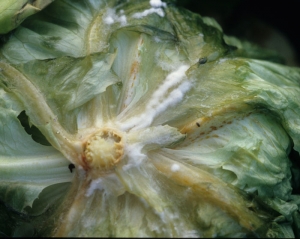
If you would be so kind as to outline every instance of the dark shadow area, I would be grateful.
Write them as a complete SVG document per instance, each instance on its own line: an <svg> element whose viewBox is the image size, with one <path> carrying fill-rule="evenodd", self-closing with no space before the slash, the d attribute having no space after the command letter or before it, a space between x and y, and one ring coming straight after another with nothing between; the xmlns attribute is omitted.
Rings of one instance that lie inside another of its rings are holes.
<svg viewBox="0 0 300 239"><path fill-rule="evenodd" d="M298 6L300 2L297 0L288 0L283 2L275 1L271 4L267 2L263 2L256 0L216 0L206 1L184 0L178 0L176 4L204 16L214 17L222 27L225 34L230 35L253 42L263 47L276 50L286 58L286 64L293 66L300 66L300 34L298 34L299 24L298 14L299 10Z"/></svg>
<svg viewBox="0 0 300 239"><path fill-rule="evenodd" d="M292 173L292 180L291 178L292 187L293 189L292 194L300 194L300 156L298 152L293 149L292 149L289 155L289 157L292 163L291 171Z"/></svg>
<svg viewBox="0 0 300 239"><path fill-rule="evenodd" d="M18 118L21 124L24 128L27 134L31 135L32 139L36 142L46 146L51 146L51 145L45 137L40 131L38 128L33 125L30 125L29 119L25 111L22 111L18 116Z"/></svg>

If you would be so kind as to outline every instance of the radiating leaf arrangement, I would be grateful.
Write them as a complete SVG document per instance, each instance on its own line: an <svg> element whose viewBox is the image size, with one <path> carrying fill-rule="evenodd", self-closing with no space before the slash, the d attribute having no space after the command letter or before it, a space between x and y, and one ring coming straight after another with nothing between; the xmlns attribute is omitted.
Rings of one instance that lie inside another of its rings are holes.
<svg viewBox="0 0 300 239"><path fill-rule="evenodd" d="M294 181L299 178L298 162L291 161L288 154L300 151L300 69L279 64L280 58L276 54L223 34L221 27L212 19L198 15L177 7L173 1L61 0L49 1L3 1L0 6L0 149L0 235L9 236L168 237L297 237L300 223L299 207L300 201Z"/></svg>

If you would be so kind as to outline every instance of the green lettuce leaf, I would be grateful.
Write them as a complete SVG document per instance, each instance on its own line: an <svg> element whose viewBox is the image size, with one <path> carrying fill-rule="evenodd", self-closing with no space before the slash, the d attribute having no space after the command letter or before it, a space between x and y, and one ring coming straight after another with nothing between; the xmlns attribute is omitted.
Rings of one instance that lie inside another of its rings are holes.
<svg viewBox="0 0 300 239"><path fill-rule="evenodd" d="M3 202L11 207L15 210L20 212L24 212L24 208L28 206L32 206L33 202L44 188L51 185L63 182L71 182L72 176L68 171L68 161L56 150L52 147L44 146L33 141L29 135L24 130L17 118L21 108L20 104L10 94L5 92L1 88L1 111L0 115L1 121L1 143L0 150L1 154L0 159L0 197Z"/></svg>
<svg viewBox="0 0 300 239"><path fill-rule="evenodd" d="M0 130L0 199L5 206L30 217L26 223L15 223L10 235L21 235L21 231L47 236L185 237L290 237L299 234L299 203L291 182L292 175L289 154L292 149L300 152L300 102L298 98L300 91L300 70L264 60L278 60L269 52L262 52L253 46L225 36L216 21L177 8L170 2L139 1L139 5L132 1L80 1L63 0L56 1L40 13L30 17L4 40L0 48L1 119ZM28 116L30 125L34 125L52 146L46 146L34 141L26 132L18 118L24 110ZM119 158L104 148L100 142L123 155ZM0 213L9 219L9 213L2 208ZM74 163L74 173L67 168ZM107 166L112 157L114 165ZM99 167L101 159L107 164ZM97 144L96 151L91 145Z"/></svg>
<svg viewBox="0 0 300 239"><path fill-rule="evenodd" d="M4 34L14 29L26 19L27 17L40 11L44 8L49 4L55 0L39 0L35 1L23 0L5 0L0 2L0 34Z"/></svg>

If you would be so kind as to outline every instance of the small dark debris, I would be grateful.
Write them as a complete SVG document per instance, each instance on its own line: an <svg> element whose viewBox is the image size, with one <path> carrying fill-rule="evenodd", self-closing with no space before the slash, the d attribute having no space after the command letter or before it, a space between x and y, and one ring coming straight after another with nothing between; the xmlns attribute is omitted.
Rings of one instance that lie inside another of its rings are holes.
<svg viewBox="0 0 300 239"><path fill-rule="evenodd" d="M205 57L199 59L199 64L201 65L206 63L207 62L207 58Z"/></svg>
<svg viewBox="0 0 300 239"><path fill-rule="evenodd" d="M199 128L200 126L200 125L197 121L196 124Z"/></svg>
<svg viewBox="0 0 300 239"><path fill-rule="evenodd" d="M72 171L75 167L75 165L71 163L71 165L70 163L68 167L70 171L72 174Z"/></svg>

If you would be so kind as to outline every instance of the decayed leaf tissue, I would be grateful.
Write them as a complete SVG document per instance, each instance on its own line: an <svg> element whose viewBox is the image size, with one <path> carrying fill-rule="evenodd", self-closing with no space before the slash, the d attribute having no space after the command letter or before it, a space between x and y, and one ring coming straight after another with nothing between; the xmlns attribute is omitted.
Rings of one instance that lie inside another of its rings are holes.
<svg viewBox="0 0 300 239"><path fill-rule="evenodd" d="M177 7L174 1L56 0L52 1L3 1L0 6L0 144L0 236L121 237L297 237L300 223L299 207L300 198L293 182L299 178L300 170L289 158L290 152L300 152L300 69L279 64L279 55L224 34L216 21Z"/></svg>

